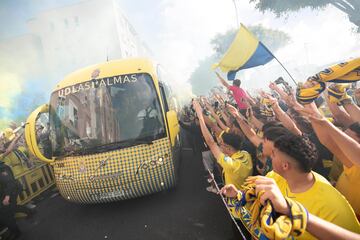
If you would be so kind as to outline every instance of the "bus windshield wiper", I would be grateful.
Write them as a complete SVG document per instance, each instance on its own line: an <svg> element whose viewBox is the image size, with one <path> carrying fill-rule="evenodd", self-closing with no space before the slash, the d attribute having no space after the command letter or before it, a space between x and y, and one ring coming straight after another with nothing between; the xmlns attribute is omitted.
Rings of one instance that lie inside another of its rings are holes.
<svg viewBox="0 0 360 240"><path fill-rule="evenodd" d="M111 143L101 145L92 147L85 148L78 151L76 153L80 155L84 155L88 154L104 152L114 150L116 150L136 145L145 144L149 144L147 145L153 144L153 142L152 138L147 137L145 138L138 138Z"/></svg>

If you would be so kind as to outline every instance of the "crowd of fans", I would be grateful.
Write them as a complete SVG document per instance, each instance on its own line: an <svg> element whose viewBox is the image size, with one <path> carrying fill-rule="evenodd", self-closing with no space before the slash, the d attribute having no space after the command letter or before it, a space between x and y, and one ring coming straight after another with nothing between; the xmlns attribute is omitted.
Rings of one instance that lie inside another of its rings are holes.
<svg viewBox="0 0 360 240"><path fill-rule="evenodd" d="M0 135L0 231L2 232L3 228L7 228L9 233L5 239L15 239L20 236L21 233L15 219L15 213L24 213L28 216L30 216L34 213L33 204L29 204L26 206L17 205L17 199L19 195L24 189L24 185L17 179L26 172L36 167L37 162L30 156L26 147L23 131L24 125L18 127L15 123L11 123L9 127L4 129ZM41 131L40 127L37 131Z"/></svg>
<svg viewBox="0 0 360 240"><path fill-rule="evenodd" d="M263 235L270 239L285 239L290 236L299 239L360 239L360 193L357 189L357 185L360 181L360 90L356 84L360 77L360 58L331 67L311 77L305 83L299 84L295 90L281 78L269 84L269 89L259 91L258 96L252 96L242 88L240 79L234 80L232 86L217 73L216 73L223 88L214 88L209 95L195 98L184 110L180 125L191 134L195 151L201 154L206 172L209 172L207 179L209 183L208 192L220 193L216 190L221 187L220 194L226 198L232 214L241 228L246 229L254 236ZM247 213L250 217L246 220Z"/></svg>

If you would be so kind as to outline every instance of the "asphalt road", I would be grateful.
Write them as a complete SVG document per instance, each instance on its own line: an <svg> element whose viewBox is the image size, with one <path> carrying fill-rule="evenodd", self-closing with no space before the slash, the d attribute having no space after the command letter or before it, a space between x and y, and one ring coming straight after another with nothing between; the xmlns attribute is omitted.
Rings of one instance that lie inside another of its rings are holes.
<svg viewBox="0 0 360 240"><path fill-rule="evenodd" d="M165 239L194 239L199 240L204 239L208 240L217 239L233 239L231 220L219 196L205 191L206 185L203 168L200 158L194 156L191 150L185 147L180 170L180 180L177 188L170 191L162 192L141 198L119 202L94 205L80 205L68 202L59 195L45 198L37 203L37 212L32 218L17 220L23 233L20 239L27 240L61 240L84 239L88 240L97 239L154 239L158 240Z"/></svg>

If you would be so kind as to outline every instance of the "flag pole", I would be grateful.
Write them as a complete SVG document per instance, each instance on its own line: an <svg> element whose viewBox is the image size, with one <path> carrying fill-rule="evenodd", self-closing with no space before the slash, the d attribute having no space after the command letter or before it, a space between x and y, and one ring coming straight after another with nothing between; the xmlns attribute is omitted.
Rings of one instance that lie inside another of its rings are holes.
<svg viewBox="0 0 360 240"><path fill-rule="evenodd" d="M261 43L266 49L276 60L286 72L290 77L293 82L294 82L295 86L297 86L297 82L295 80L289 72L285 67L273 53L264 45L266 44Z"/></svg>
<svg viewBox="0 0 360 240"><path fill-rule="evenodd" d="M237 28L241 27L240 26L238 16L238 12L235 0L233 0L235 11L236 14L236 18Z"/></svg>
<svg viewBox="0 0 360 240"><path fill-rule="evenodd" d="M287 73L290 77L296 86L297 86L297 83L292 76L288 71L283 65L276 57L276 56L273 55L274 57L277 61Z"/></svg>

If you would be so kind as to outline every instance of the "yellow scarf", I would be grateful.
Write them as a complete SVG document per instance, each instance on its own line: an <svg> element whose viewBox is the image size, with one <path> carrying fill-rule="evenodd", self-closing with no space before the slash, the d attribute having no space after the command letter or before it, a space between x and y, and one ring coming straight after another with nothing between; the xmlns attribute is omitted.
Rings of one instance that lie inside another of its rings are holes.
<svg viewBox="0 0 360 240"><path fill-rule="evenodd" d="M310 103L318 98L320 94L324 91L326 87L325 83L321 82L320 82L309 88L303 88L300 84L298 88L297 87L296 97L298 102L302 104L305 104Z"/></svg>
<svg viewBox="0 0 360 240"><path fill-rule="evenodd" d="M346 89L350 87L350 85L348 84L334 84L336 83L332 84L328 87L328 96L330 103L335 103L339 105L343 105L345 103L349 101L351 101L351 97L347 94Z"/></svg>
<svg viewBox="0 0 360 240"><path fill-rule="evenodd" d="M324 82L345 83L349 83L353 82L358 81L360 80L360 58L356 58L346 62L340 63L333 66L327 68L313 76L309 77L308 81L309 80L311 80L319 82Z"/></svg>
<svg viewBox="0 0 360 240"><path fill-rule="evenodd" d="M237 197L233 199L232 205L234 205L237 212L240 212L240 208L249 203L251 218L250 225L251 231L255 231L255 228L260 228L260 230L264 235L270 239L288 239L290 236L299 237L305 232L308 219L308 213L305 207L299 203L289 198L285 198L290 209L290 217L284 215L280 215L274 211L273 207L270 201L266 202L265 206L262 206L260 202L260 198L264 192L260 192L260 194L256 195L255 186L254 184L249 184L243 187L244 191L238 193Z"/></svg>

